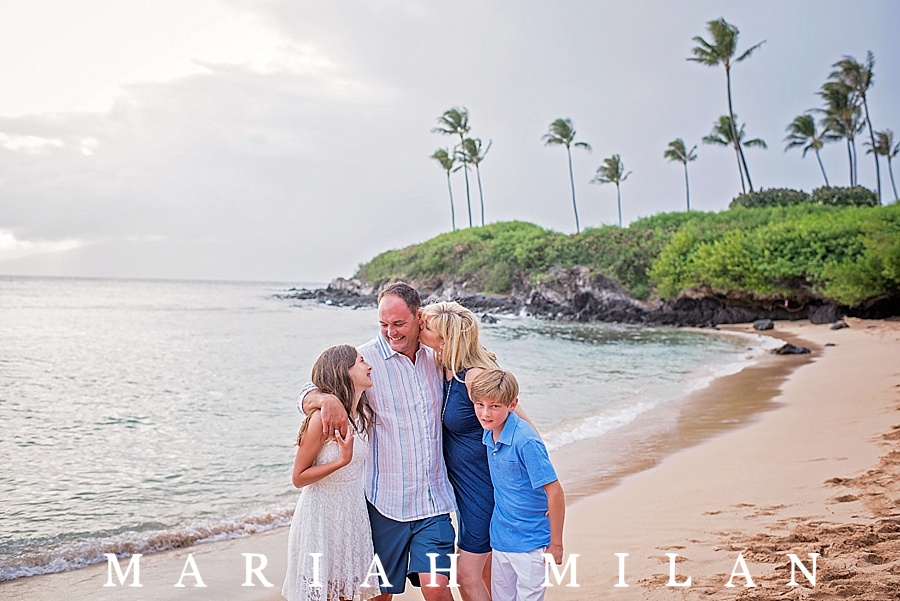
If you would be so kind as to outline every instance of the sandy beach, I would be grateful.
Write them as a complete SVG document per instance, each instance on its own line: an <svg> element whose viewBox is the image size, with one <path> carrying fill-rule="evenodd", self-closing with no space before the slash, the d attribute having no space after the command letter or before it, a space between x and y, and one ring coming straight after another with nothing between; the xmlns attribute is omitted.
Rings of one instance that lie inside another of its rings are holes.
<svg viewBox="0 0 900 601"><path fill-rule="evenodd" d="M577 554L577 587L555 586L548 590L547 599L878 599L900 599L900 484L900 322L847 319L850 328L839 330L806 322L779 322L771 334L813 349L810 356L767 356L757 365L713 383L680 408L671 435L620 446L615 439L567 446L552 455L569 498L564 542L567 554ZM285 569L286 527L262 534L146 556L141 559L141 587L106 587L108 567L101 564L71 572L0 583L0 598L12 600L200 599L277 601ZM590 471L592 456L614 452L626 458L619 472L599 475ZM796 555L811 572L810 553L818 553L815 586L798 570L792 588L789 554ZM185 588L176 587L191 553L206 588L198 588L192 575L184 578ZM267 564L261 572L272 588L255 578L245 587L247 562L258 568L264 554ZM670 558L675 553L675 582L691 586L670 586ZM419 591L410 589L397 599L422 599ZM746 572L737 562L740 555L746 562ZM751 331L748 325L729 329ZM571 570L561 583L570 583Z"/></svg>

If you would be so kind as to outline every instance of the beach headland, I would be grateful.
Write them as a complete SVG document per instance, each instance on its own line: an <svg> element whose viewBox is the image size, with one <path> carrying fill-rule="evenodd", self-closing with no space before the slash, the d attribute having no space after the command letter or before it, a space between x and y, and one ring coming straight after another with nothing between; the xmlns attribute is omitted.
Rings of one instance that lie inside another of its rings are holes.
<svg viewBox="0 0 900 601"><path fill-rule="evenodd" d="M577 554L577 587L567 587L571 574L547 591L547 599L835 599L893 599L900 588L900 460L900 371L896 358L900 347L900 322L848 319L849 328L838 330L804 321L777 323L771 334L813 349L807 356L771 356L735 375L721 378L691 397L672 418L677 425L668 436L617 450L615 440L571 444L552 454L569 499L565 539L566 555ZM235 599L277 601L284 572L287 528L280 528L267 533L144 556L141 563L141 588L107 587L108 565L99 564L79 570L0 583L0 598L14 600ZM591 456L616 451L626 459L616 473L596 474L591 471ZM790 587L792 553L811 571L811 553L818 553L814 586L797 570L797 587ZM267 558L263 575L274 586L268 589L255 577L253 587L245 586L248 561L258 568L261 554ZM206 586L200 589L191 575L184 577L185 588L175 587L182 575L193 571L187 560L190 553ZM410 589L397 599L421 599L419 590ZM687 586L670 586L670 561L675 565L674 583ZM750 332L748 324L728 328Z"/></svg>

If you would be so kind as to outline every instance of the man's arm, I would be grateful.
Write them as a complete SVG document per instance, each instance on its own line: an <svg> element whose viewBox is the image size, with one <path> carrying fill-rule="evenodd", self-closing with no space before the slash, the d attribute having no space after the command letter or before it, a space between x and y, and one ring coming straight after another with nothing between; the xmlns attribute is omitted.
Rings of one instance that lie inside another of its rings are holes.
<svg viewBox="0 0 900 601"><path fill-rule="evenodd" d="M562 563L563 551L563 527L565 515L565 495L560 483L557 480L542 487L547 494L548 506L548 512L550 523L551 538L550 545L547 550L553 557L556 564L558 565Z"/></svg>
<svg viewBox="0 0 900 601"><path fill-rule="evenodd" d="M337 430L343 438L347 435L348 421L348 415L340 400L333 394L321 392L314 384L308 383L301 391L298 401L298 409L302 413L306 414L315 409L320 409L323 435L329 437Z"/></svg>

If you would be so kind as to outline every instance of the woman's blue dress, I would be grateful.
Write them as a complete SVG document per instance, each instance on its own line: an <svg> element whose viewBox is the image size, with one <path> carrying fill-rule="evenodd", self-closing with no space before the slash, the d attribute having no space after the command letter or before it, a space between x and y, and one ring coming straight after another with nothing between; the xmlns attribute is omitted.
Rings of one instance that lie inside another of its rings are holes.
<svg viewBox="0 0 900 601"><path fill-rule="evenodd" d="M486 553L490 551L489 527L494 505L493 489L487 459L487 452L483 440L483 429L474 412L474 407L465 384L465 370L445 383L442 418L443 428L443 452L450 482L454 490L458 508L457 514L458 528L457 546L462 550L472 553Z"/></svg>

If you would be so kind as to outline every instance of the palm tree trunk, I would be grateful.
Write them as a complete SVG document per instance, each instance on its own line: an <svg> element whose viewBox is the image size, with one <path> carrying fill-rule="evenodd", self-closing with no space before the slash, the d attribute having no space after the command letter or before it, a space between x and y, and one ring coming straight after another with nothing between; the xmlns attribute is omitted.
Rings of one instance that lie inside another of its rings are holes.
<svg viewBox="0 0 900 601"><path fill-rule="evenodd" d="M855 186L853 167L853 156L851 142L851 140L848 136L847 141L847 146L849 162L850 180L850 185L851 187Z"/></svg>
<svg viewBox="0 0 900 601"><path fill-rule="evenodd" d="M746 189L744 176L744 172L741 165L739 145L735 145L736 149L736 158L738 166L740 178L741 180L742 192L746 194Z"/></svg>
<svg viewBox="0 0 900 601"><path fill-rule="evenodd" d="M888 165L889 171L892 187L895 197L895 201L899 200L898 199L897 189L895 184L891 160L892 159L888 158Z"/></svg>
<svg viewBox="0 0 900 601"><path fill-rule="evenodd" d="M619 227L622 228L622 216L621 201L620 186L618 182L616 183L617 189L617 199L618 209Z"/></svg>
<svg viewBox="0 0 900 601"><path fill-rule="evenodd" d="M452 189L450 177L450 172L448 169L447 174L448 189L450 198L451 213L452 227L452 231L456 232L455 217L455 211L453 199Z"/></svg>
<svg viewBox="0 0 900 601"><path fill-rule="evenodd" d="M858 185L858 154L857 149L855 143L855 138L851 138L852 152L852 159L853 163L852 167L853 171L853 185L856 186Z"/></svg>
<svg viewBox="0 0 900 601"><path fill-rule="evenodd" d="M690 196L689 183L687 163L685 160L684 167L686 187L687 211L690 211Z"/></svg>
<svg viewBox="0 0 900 601"><path fill-rule="evenodd" d="M825 181L826 187L830 187L830 185L823 165L818 148L815 148L816 157Z"/></svg>
<svg viewBox="0 0 900 601"><path fill-rule="evenodd" d="M574 180L572 164L571 153L569 146L566 146L567 149L571 188L572 192L573 207L575 216L576 226L576 233L580 233L580 227L577 210L577 206L575 192Z"/></svg>
<svg viewBox="0 0 900 601"><path fill-rule="evenodd" d="M743 187L743 175L746 174L747 183L750 189L750 193L754 191L741 146L738 138L732 102L732 96L730 74L730 68L726 66L727 92L729 113L731 125L733 140L735 144L738 156L739 164L739 170L743 164L742 179L742 188L745 193L747 191Z"/></svg>
<svg viewBox="0 0 900 601"><path fill-rule="evenodd" d="M464 160L463 165L463 169L465 178L466 190L467 203L469 227L471 228L473 226L472 219L471 205L470 194L470 189L468 177L468 169L467 164ZM462 133L460 135L461 139L461 143L464 141ZM462 144L460 148L463 148Z"/></svg>
<svg viewBox="0 0 900 601"><path fill-rule="evenodd" d="M874 151L875 145L873 130L870 118L865 95L863 93L862 97L866 120L870 137L870 141L873 151L872 151L874 162L875 160L876 172L877 196L879 204L882 204L882 196L880 176L879 154Z"/></svg>
<svg viewBox="0 0 900 601"><path fill-rule="evenodd" d="M480 200L481 216L481 225L484 226L485 224L484 207L482 187L480 176L480 169L478 164L476 162L476 170L478 187Z"/></svg>

